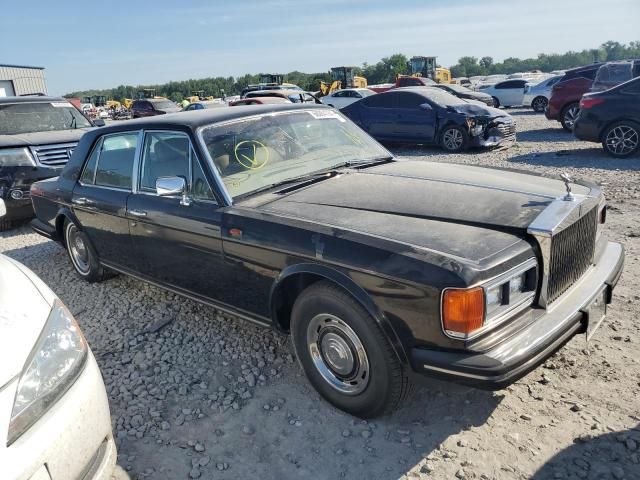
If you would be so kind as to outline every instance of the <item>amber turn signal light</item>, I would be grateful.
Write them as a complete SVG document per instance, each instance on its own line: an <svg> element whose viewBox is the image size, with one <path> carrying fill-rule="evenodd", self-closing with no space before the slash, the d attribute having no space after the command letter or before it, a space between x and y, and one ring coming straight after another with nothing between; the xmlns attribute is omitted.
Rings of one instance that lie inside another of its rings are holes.
<svg viewBox="0 0 640 480"><path fill-rule="evenodd" d="M444 329L449 333L455 335L465 336L482 327L484 319L484 310L485 304L483 287L475 287L467 289L448 289L444 291L442 302L442 316Z"/></svg>

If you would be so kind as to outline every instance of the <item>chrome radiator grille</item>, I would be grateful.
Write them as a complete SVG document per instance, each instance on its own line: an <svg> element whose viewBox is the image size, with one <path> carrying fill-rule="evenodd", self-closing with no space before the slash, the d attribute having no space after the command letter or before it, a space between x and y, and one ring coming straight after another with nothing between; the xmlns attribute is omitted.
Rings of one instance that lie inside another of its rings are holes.
<svg viewBox="0 0 640 480"><path fill-rule="evenodd" d="M549 265L549 277L547 287L548 304L552 302L562 295L565 291L583 275L592 263L596 240L597 218L597 208L593 208L575 222L552 237Z"/></svg>
<svg viewBox="0 0 640 480"><path fill-rule="evenodd" d="M67 143L63 144L56 144L31 147L31 151L37 162L38 163L44 166L53 167L57 167L64 166L68 161L73 151L76 147L78 143Z"/></svg>

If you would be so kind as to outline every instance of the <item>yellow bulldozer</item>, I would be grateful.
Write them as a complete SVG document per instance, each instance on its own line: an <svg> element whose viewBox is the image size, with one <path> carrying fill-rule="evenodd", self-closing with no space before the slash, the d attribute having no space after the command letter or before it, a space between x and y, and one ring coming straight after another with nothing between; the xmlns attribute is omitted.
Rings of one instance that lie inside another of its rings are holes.
<svg viewBox="0 0 640 480"><path fill-rule="evenodd" d="M430 78L438 83L451 83L451 74L450 70L436 65L436 56L413 56L409 61L409 68L412 76L421 77L426 77Z"/></svg>
<svg viewBox="0 0 640 480"><path fill-rule="evenodd" d="M320 95L325 96L343 88L366 88L368 84L365 77L355 75L355 71L356 67L350 67L343 66L339 67L332 67L330 71L331 78L331 82L330 84L323 81L320 82Z"/></svg>

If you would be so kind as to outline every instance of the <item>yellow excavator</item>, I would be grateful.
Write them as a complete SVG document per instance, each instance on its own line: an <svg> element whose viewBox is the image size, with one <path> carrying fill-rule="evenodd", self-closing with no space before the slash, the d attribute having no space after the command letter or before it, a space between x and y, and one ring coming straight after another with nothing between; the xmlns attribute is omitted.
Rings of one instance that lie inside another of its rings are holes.
<svg viewBox="0 0 640 480"><path fill-rule="evenodd" d="M330 71L331 79L331 83L329 84L323 81L320 82L320 96L328 95L343 88L366 88L368 84L365 77L355 75L355 71L356 67L350 67L343 66L339 67L332 67Z"/></svg>

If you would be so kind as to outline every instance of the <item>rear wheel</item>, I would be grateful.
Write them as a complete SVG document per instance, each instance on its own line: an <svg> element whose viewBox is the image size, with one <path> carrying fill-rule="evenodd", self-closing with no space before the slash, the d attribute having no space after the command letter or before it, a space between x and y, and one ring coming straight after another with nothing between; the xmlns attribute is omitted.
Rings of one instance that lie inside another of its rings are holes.
<svg viewBox="0 0 640 480"><path fill-rule="evenodd" d="M369 418L388 413L399 405L409 390L409 379L381 328L359 303L341 289L326 281L320 281L305 290L295 302L292 312L291 335L296 355L310 383L327 401L342 410L362 418Z"/></svg>
<svg viewBox="0 0 640 480"><path fill-rule="evenodd" d="M500 106L500 102L498 98L496 97L492 97L493 101L493 104L494 108L499 108Z"/></svg>
<svg viewBox="0 0 640 480"><path fill-rule="evenodd" d="M67 219L64 226L64 235L65 245L73 266L77 273L83 278L89 282L99 282L105 278L105 270L99 263L98 258L89 242L88 238L84 232L78 228L76 224Z"/></svg>
<svg viewBox="0 0 640 480"><path fill-rule="evenodd" d="M534 111L539 113L544 112L548 104L548 99L542 96L539 96L534 98L531 104L532 108Z"/></svg>
<svg viewBox="0 0 640 480"><path fill-rule="evenodd" d="M561 113L561 124L565 130L571 132L573 129L573 127L579 113L579 103L573 103L564 107Z"/></svg>
<svg viewBox="0 0 640 480"><path fill-rule="evenodd" d="M440 143L443 149L449 152L455 153L463 151L468 147L469 136L463 128L456 126L450 126L445 128L442 134Z"/></svg>
<svg viewBox="0 0 640 480"><path fill-rule="evenodd" d="M606 129L604 133L602 142L604 150L610 155L617 158L625 158L637 153L640 147L640 125L629 121L621 121L613 124Z"/></svg>

